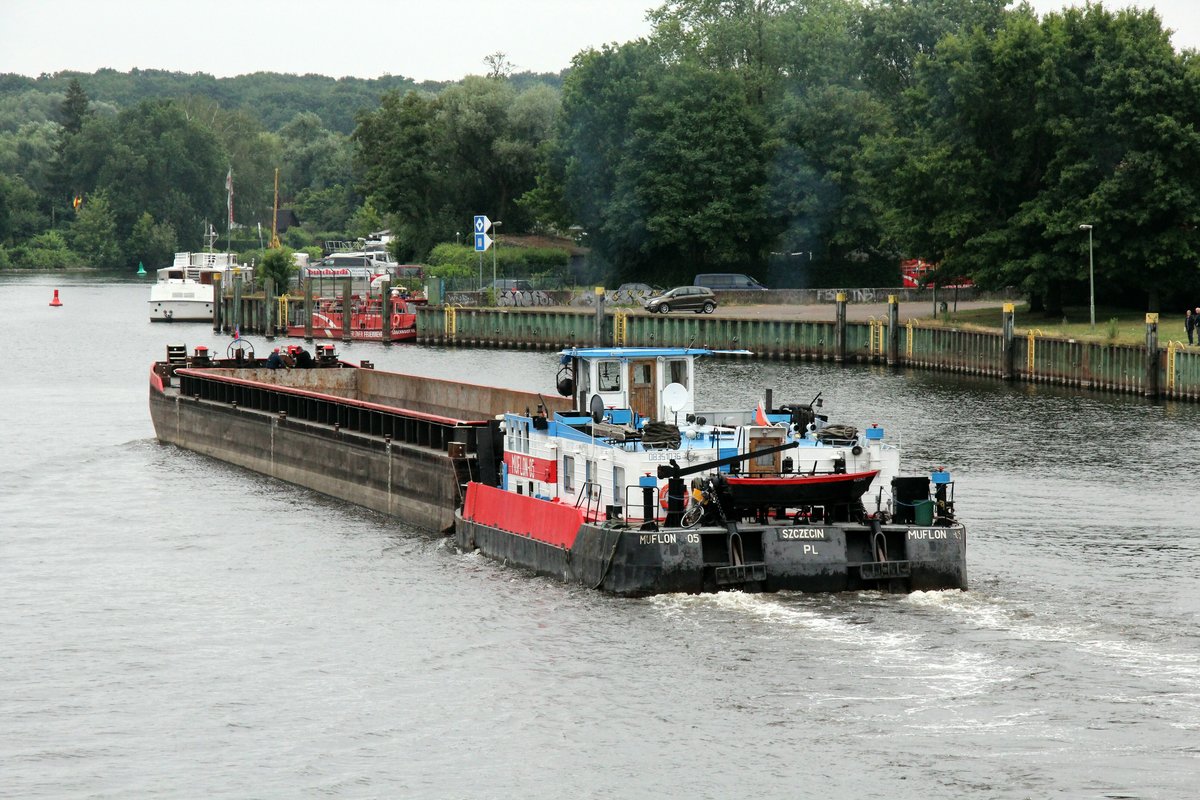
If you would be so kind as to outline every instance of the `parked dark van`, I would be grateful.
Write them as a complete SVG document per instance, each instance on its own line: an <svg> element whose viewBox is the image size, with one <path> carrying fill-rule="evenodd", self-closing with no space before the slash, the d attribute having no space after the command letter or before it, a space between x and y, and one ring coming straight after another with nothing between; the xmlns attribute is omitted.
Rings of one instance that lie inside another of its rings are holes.
<svg viewBox="0 0 1200 800"><path fill-rule="evenodd" d="M696 275L692 285L706 287L715 291L768 291L768 289L752 277L739 273L706 273Z"/></svg>

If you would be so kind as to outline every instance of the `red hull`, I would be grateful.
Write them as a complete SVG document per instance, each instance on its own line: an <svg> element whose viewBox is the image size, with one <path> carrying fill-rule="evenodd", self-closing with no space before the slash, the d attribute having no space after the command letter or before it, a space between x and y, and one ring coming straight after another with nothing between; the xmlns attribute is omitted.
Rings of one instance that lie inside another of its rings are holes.
<svg viewBox="0 0 1200 800"><path fill-rule="evenodd" d="M383 337L381 328L352 328L350 339L354 341L382 341ZM330 326L318 327L315 321L312 333L313 338L341 340L345 339L341 325L334 327ZM416 330L415 326L400 330L392 329L389 341L397 342L416 339ZM294 325L287 328L288 336L293 337L306 337L305 325Z"/></svg>
<svg viewBox="0 0 1200 800"><path fill-rule="evenodd" d="M382 324L383 320L376 302L373 308L369 306L365 311L351 313L350 341L383 341ZM319 307L312 315L312 334L314 338L344 340L343 315L339 310L334 310L329 304L324 308ZM388 341L395 342L416 339L416 314L394 310L391 316L391 329ZM289 337L306 337L305 325L288 325L287 329ZM397 308L407 308L399 304Z"/></svg>

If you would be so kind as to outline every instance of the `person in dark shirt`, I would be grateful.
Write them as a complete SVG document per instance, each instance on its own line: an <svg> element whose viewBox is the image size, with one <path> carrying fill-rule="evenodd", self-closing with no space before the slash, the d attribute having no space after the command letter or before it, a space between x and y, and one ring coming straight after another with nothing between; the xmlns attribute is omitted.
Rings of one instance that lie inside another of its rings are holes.
<svg viewBox="0 0 1200 800"><path fill-rule="evenodd" d="M276 369L289 367L289 365L281 354L279 348L275 348L273 352L267 358L265 366L269 369Z"/></svg>
<svg viewBox="0 0 1200 800"><path fill-rule="evenodd" d="M1196 315L1194 315L1191 308L1186 310L1185 323L1185 327L1187 335L1188 343L1190 345L1194 343L1194 337L1195 327L1197 320Z"/></svg>
<svg viewBox="0 0 1200 800"><path fill-rule="evenodd" d="M297 368L311 368L315 366L315 362L311 354L305 349L301 347L295 352L295 364Z"/></svg>

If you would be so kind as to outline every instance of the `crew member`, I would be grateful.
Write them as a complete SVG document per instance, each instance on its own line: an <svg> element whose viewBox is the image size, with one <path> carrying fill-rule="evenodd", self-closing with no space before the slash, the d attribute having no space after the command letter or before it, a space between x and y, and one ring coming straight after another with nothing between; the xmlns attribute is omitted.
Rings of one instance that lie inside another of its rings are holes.
<svg viewBox="0 0 1200 800"><path fill-rule="evenodd" d="M311 354L305 349L302 347L298 347L295 356L295 364L297 368L311 368L315 366L315 362Z"/></svg>
<svg viewBox="0 0 1200 800"><path fill-rule="evenodd" d="M267 358L265 366L269 369L275 369L284 368L288 366L281 355L279 348L275 348L273 352Z"/></svg>

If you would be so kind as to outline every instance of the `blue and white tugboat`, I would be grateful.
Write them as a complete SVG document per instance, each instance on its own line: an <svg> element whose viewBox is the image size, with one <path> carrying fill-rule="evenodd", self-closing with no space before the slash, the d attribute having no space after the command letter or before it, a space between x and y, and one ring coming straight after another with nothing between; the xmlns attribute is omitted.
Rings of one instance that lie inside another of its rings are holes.
<svg viewBox="0 0 1200 800"><path fill-rule="evenodd" d="M894 590L966 589L966 531L954 514L954 484L945 470L918 477L900 476L900 449L885 441L883 428L829 424L818 400L744 410L696 409L695 360L714 351L686 348L573 348L562 351L557 390L574 401L576 411L548 413L545 406L502 415L479 446L479 480L469 483L455 526L458 545L547 575L621 595L638 596L669 592Z"/></svg>

